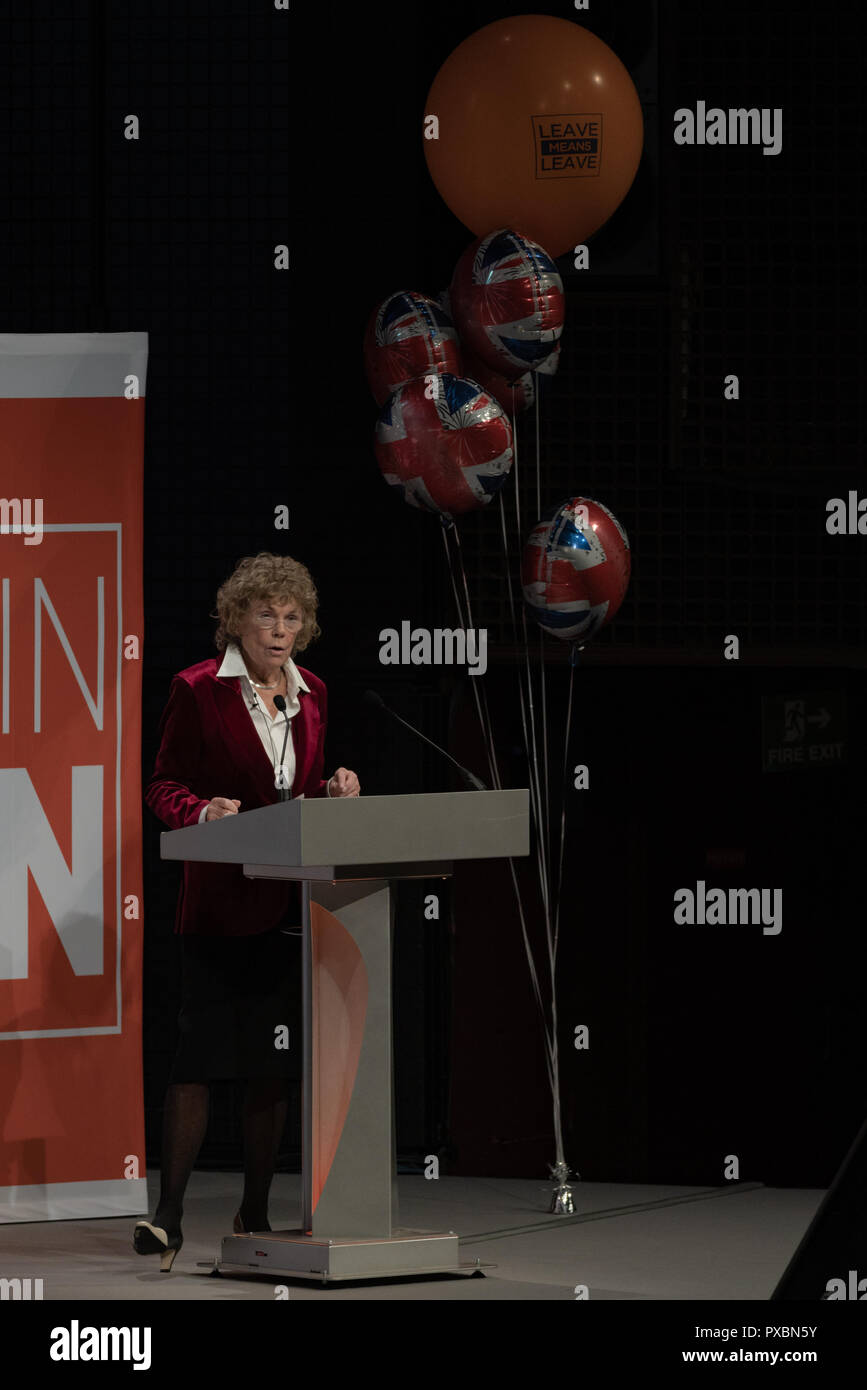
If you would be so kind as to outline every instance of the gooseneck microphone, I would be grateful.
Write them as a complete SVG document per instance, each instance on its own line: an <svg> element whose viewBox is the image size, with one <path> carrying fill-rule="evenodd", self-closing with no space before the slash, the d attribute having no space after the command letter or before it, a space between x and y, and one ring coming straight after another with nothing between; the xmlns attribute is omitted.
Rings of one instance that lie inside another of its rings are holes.
<svg viewBox="0 0 867 1390"><path fill-rule="evenodd" d="M436 744L412 725L403 719L387 706L377 692L369 689L363 694L363 701L366 705L383 711L412 731L416 735L428 743L453 764L470 790L485 791L489 789L469 770L458 763L447 751Z"/></svg>
<svg viewBox="0 0 867 1390"><path fill-rule="evenodd" d="M283 745L281 752L280 767L285 766L285 755L290 728L290 724L286 707L286 701L284 695L275 695L274 704L277 710L284 715L286 723ZM292 800L292 793L291 788L279 786L278 791L280 801Z"/></svg>

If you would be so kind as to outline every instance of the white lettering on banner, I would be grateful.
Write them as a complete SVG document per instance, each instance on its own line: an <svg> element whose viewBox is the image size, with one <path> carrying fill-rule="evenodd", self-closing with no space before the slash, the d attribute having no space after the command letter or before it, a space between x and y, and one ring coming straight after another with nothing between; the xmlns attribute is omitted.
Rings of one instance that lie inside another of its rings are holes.
<svg viewBox="0 0 867 1390"><path fill-rule="evenodd" d="M97 576L97 698L94 702L66 634L41 579L34 579L34 732L41 731L42 654L42 632L41 609L45 607L97 729L102 732L104 725L105 663L104 657L105 637L105 610L104 577Z"/></svg>
<svg viewBox="0 0 867 1390"><path fill-rule="evenodd" d="M0 979L28 979L28 872L32 874L74 973L79 976L103 973L103 766L72 766L71 775L71 869L67 864L26 769L0 769L0 882L3 886L3 910L0 914Z"/></svg>
<svg viewBox="0 0 867 1390"><path fill-rule="evenodd" d="M33 680L34 702L34 732L41 732L42 673L42 608L46 611L97 729L102 732L104 725L105 691L105 582L103 576L97 576L96 616L97 628L97 681L96 700L92 696L63 626L42 580L34 578L34 663ZM11 644L10 637L10 579L4 576L0 582L0 618L2 622L2 643L0 647L0 733L10 733Z"/></svg>
<svg viewBox="0 0 867 1390"><path fill-rule="evenodd" d="M122 912L123 884L122 674L124 665L123 600L123 524L115 521L46 522L42 547L26 550L20 541L0 536L0 996L20 988L20 1002L6 1008L0 1026L0 1043L28 1039L117 1034L123 1032L122 926L135 915ZM54 1001L63 996L62 1016L58 1019Z"/></svg>

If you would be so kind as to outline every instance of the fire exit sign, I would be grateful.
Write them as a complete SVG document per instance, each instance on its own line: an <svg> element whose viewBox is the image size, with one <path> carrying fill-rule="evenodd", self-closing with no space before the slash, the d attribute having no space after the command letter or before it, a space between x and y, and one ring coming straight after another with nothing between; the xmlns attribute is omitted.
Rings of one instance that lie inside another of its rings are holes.
<svg viewBox="0 0 867 1390"><path fill-rule="evenodd" d="M847 762L847 726L845 694L840 691L764 697L762 703L762 739L763 771L797 770L811 768L839 767Z"/></svg>

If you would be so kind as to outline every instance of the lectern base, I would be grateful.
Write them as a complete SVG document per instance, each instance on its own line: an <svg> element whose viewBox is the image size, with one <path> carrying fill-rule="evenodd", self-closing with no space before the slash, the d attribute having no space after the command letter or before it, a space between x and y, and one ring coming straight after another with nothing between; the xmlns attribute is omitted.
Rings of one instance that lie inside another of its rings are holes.
<svg viewBox="0 0 867 1390"><path fill-rule="evenodd" d="M391 1238L328 1238L307 1236L300 1230L227 1236L222 1239L220 1258L215 1267L217 1273L255 1273L317 1280L321 1282L430 1274L468 1275L481 1272L479 1264L459 1264L459 1238L455 1233L427 1232L399 1229Z"/></svg>

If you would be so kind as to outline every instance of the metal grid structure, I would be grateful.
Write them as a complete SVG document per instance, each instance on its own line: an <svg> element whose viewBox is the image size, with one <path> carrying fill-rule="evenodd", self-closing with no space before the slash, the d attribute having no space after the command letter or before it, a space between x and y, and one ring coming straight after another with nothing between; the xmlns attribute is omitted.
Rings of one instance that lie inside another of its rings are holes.
<svg viewBox="0 0 867 1390"><path fill-rule="evenodd" d="M864 538L827 536L824 502L857 486L863 466L864 429L859 377L864 317L860 53L839 39L850 17L842 6L730 0L721 14L682 0L660 7L659 227L635 217L636 255L629 261L627 207L618 223L618 275L567 276L567 322L561 365L539 412L543 506L576 491L599 498L622 520L633 546L633 582L617 621L593 645L601 650L718 648L727 631L757 645L864 647ZM267 254L275 225L290 225L289 64L270 37L265 10L239 10L234 33L210 24L207 5L111 9L109 30L95 35L86 19L34 2L0 22L10 83L0 97L0 125L7 131L0 292L7 332L149 329L152 343L148 391L162 406L147 417L147 622L162 642L146 659L145 727L154 731L173 672L209 651L216 557L241 556L265 543L263 515L276 500L267 471L290 447L319 459L286 380L302 383L317 403L309 360L287 340L288 284L270 274ZM697 100L784 109L784 152L772 159L754 148L675 148L670 134L673 111ZM511 627L497 504L459 522L476 625L488 627L491 643L510 641ZM157 989L146 1002L145 1045L152 1067L147 1102L151 1132L172 1050L178 999ZM159 930L150 937L152 979L171 969L174 887L157 876L152 827L146 909ZM533 417L521 421L518 463L523 533L536 521ZM119 133L133 91L153 143L140 178ZM236 1154L239 1135L229 1090L215 1101L209 1138L213 1156ZM399 713L402 693L427 702L423 728L443 743L441 706L423 682L394 688ZM213 489L210 448L215 439L238 459L237 490ZM649 46L631 52L646 108L657 105ZM395 741L402 767L437 779L433 756ZM636 30L619 4L599 30L615 47ZM516 594L520 551L510 493L506 512ZM741 401L724 402L721 382L728 371L741 375ZM382 570L365 573L369 590L398 562L383 547ZM666 261L658 277L650 274L658 234ZM192 615L182 631L176 621L179 591ZM326 518L321 527L322 554L333 539ZM224 106L212 99L218 85L229 94ZM348 320L329 308L341 332Z"/></svg>
<svg viewBox="0 0 867 1390"><path fill-rule="evenodd" d="M665 269L656 287L637 275L633 289L567 275L567 316L560 369L540 407L542 505L580 492L605 502L624 524L633 547L630 591L614 624L594 641L594 648L721 648L725 634L737 633L744 648L859 649L867 636L867 550L860 538L826 534L826 502L856 487L863 470L864 418L859 379L864 329L863 243L858 224L864 161L857 115L861 78L826 11L773 3L759 8L740 0L726 7L725 23L710 26L701 7L682 3L663 8L659 127ZM673 113L702 99L709 106L783 108L783 148L775 157L754 146L680 147L673 140ZM485 515L461 522L470 589L492 641L511 640L498 517ZM535 419L519 418L519 462L524 536L535 522ZM740 400L724 400L724 378L739 375ZM520 545L512 523L513 583L517 584ZM506 505L514 518L513 482L509 481Z"/></svg>

